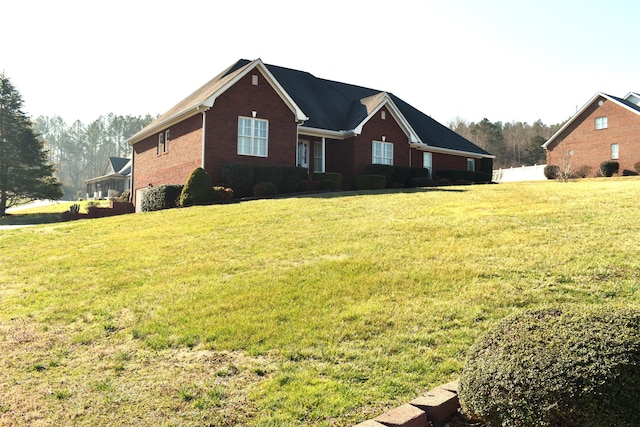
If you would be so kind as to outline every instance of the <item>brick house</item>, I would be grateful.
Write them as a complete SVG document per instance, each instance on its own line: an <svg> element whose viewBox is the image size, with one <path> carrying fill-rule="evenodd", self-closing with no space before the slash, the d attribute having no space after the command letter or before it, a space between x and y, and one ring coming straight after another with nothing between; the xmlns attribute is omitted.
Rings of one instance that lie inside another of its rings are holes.
<svg viewBox="0 0 640 427"><path fill-rule="evenodd" d="M86 187L87 198L101 199L109 197L118 197L126 190L131 189L131 176L132 160L127 158L113 157L109 157L107 163L100 176L89 179L85 181Z"/></svg>
<svg viewBox="0 0 640 427"><path fill-rule="evenodd" d="M588 176L597 176L601 162L609 160L619 162L619 175L636 175L634 165L640 161L640 97L638 93L630 92L624 99L602 93L598 93L542 146L546 149L547 165L556 165L565 170L575 171L581 168L592 168Z"/></svg>
<svg viewBox="0 0 640 427"><path fill-rule="evenodd" d="M490 174L495 157L390 93L318 78L309 73L266 64L258 60L240 60L215 77L128 140L133 149L133 172L132 183L134 202L148 185L183 184L195 168L203 167L217 184L220 180L223 165L234 163L280 166L290 165L308 168L310 172L340 172L347 187L372 163L425 167L437 174L437 170L450 169L483 171Z"/></svg>

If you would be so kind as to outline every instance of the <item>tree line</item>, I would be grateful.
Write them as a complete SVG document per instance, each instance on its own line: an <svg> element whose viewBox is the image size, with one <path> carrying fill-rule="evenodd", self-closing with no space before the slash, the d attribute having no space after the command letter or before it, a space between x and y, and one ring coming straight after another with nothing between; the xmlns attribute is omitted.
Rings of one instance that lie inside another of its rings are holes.
<svg viewBox="0 0 640 427"><path fill-rule="evenodd" d="M38 134L48 151L48 160L50 164L55 165L57 178L63 183L65 198L73 199L79 194L84 195L86 189L84 181L102 175L109 157L131 158L132 151L126 140L150 123L155 117L147 114L146 116L118 115L111 113L101 116L87 125L78 120L69 125L59 116L48 117L42 116L37 117L33 123L34 131Z"/></svg>
<svg viewBox="0 0 640 427"><path fill-rule="evenodd" d="M547 163L545 150L541 147L563 124L546 125L539 120L531 124L524 122L492 122L485 118L479 122L469 122L461 118L456 118L448 123L449 128L495 156L494 169Z"/></svg>

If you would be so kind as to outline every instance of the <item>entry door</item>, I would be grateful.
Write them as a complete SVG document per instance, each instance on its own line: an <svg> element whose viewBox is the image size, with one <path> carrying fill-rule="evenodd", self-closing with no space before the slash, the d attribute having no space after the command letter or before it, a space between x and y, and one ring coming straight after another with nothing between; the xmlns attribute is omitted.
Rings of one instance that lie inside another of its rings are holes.
<svg viewBox="0 0 640 427"><path fill-rule="evenodd" d="M302 140L298 142L297 157L297 165L300 167L309 168L309 159L310 145L309 141L304 141Z"/></svg>

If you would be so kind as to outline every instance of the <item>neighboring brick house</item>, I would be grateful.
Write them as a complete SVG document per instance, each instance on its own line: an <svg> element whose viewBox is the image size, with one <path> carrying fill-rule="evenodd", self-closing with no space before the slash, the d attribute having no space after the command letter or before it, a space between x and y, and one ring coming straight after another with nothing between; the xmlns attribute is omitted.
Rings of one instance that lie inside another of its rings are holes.
<svg viewBox="0 0 640 427"><path fill-rule="evenodd" d="M422 167L435 171L446 169L473 170L491 173L494 156L447 128L390 93L318 78L309 73L265 64L259 59L253 61L239 60L128 140L133 147L133 194L136 199L148 185L183 184L195 168L203 167L217 184L224 165L234 163L281 166L289 165L306 167L311 172L340 172L347 187L359 175L364 174L367 164L376 163Z"/></svg>
<svg viewBox="0 0 640 427"><path fill-rule="evenodd" d="M89 179L85 181L86 187L87 198L101 199L109 197L118 197L126 190L131 189L131 174L132 160L127 158L109 157L101 176Z"/></svg>
<svg viewBox="0 0 640 427"><path fill-rule="evenodd" d="M634 165L640 161L640 97L638 93L630 92L624 99L602 93L598 93L542 146L546 149L547 159L547 165L556 165L565 170L576 171L581 168L591 168L590 176L596 176L603 161L615 161L620 164L619 175L637 175Z"/></svg>

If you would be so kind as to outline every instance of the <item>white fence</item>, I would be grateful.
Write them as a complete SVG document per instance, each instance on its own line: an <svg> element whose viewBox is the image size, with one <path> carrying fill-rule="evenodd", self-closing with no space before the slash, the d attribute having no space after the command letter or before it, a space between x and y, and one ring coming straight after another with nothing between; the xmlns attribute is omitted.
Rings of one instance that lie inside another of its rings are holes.
<svg viewBox="0 0 640 427"><path fill-rule="evenodd" d="M513 167L505 169L498 169L493 171L493 181L498 183L505 182L533 181L540 180L545 180L544 171L546 164L538 165L517 167Z"/></svg>

